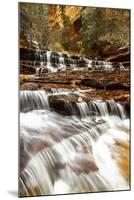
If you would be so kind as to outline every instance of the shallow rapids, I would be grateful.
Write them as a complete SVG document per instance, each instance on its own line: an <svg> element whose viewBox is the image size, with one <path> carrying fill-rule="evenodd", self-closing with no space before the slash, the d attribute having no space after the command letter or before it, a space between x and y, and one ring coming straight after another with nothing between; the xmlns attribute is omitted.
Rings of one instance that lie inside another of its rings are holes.
<svg viewBox="0 0 134 200"><path fill-rule="evenodd" d="M124 164L126 161L129 166L128 160L124 161L124 157L130 159L128 158L129 134L129 121L126 117L123 107L113 101L101 102L103 101L95 101L88 103L86 102L76 103L76 106L79 111L79 115L64 116L55 112L49 105L48 93L37 91L35 92L21 92L20 100L21 102L20 125L20 196L31 196L57 194L74 193L104 191L123 190L129 189L129 185L128 168L124 170Z"/></svg>
<svg viewBox="0 0 134 200"><path fill-rule="evenodd" d="M64 71L68 69L71 69L75 71L80 70L84 71L93 70L101 70L112 71L116 68L123 70L125 69L122 63L115 63L103 61L93 60L91 58L83 56L78 55L74 55L64 54L60 52L47 51L45 52L37 51L35 57L35 62L39 62L39 64L40 66L36 68L36 74L34 74L38 77L42 77L43 75L43 73L53 73L59 71Z"/></svg>

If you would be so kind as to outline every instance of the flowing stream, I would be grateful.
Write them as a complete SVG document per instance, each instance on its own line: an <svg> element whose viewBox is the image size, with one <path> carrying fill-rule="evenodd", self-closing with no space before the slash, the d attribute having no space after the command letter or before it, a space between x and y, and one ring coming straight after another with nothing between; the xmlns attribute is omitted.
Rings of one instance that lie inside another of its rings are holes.
<svg viewBox="0 0 134 200"><path fill-rule="evenodd" d="M54 95L58 95L63 93L67 95L71 92L80 92L79 90L73 91L62 89L52 89L48 92L42 91L21 91L20 94L20 181L20 196L31 196L57 194L74 193L104 191L123 190L129 189L129 182L123 171L120 162L123 158L128 153L125 147L129 144L129 120L126 116L124 109L121 105L111 100L105 101L99 100L77 102L71 106L71 112L69 116L66 112L64 116L54 111L50 104L50 97ZM65 102L65 106L68 106L68 102ZM74 114L76 109L78 114ZM63 59L60 63L64 64Z"/></svg>
<svg viewBox="0 0 134 200"><path fill-rule="evenodd" d="M52 73L59 71L64 71L68 69L77 70L107 70L112 71L110 70L118 69L122 70L125 69L122 63L114 63L110 62L93 60L84 56L74 55L65 54L58 52L49 51L43 52L37 51L35 58L35 63L37 60L40 64L40 67L37 67L36 70L36 76L40 77L41 76L43 75L43 72L47 72Z"/></svg>

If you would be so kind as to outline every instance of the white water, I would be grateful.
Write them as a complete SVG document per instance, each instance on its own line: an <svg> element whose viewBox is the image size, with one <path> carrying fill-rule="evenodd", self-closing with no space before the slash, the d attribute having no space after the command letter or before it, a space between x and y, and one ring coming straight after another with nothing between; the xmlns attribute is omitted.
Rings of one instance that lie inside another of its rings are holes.
<svg viewBox="0 0 134 200"><path fill-rule="evenodd" d="M56 94L60 94L58 93L63 94L73 92L81 91L79 88L73 89L57 88L52 88L50 89L52 93Z"/></svg>
<svg viewBox="0 0 134 200"><path fill-rule="evenodd" d="M51 56L51 51L47 51L46 56L47 54L47 62L46 67L49 73L52 73L57 71L57 69L53 67L50 60Z"/></svg>
<svg viewBox="0 0 134 200"><path fill-rule="evenodd" d="M48 51L42 55L40 52L35 53L37 54L36 57L40 56L40 67L36 68L36 73L35 75L39 77L43 75L43 72L50 73L54 73L58 71L65 71L68 67L76 71L81 70L79 71L88 70L103 70L110 71L114 70L114 63L104 61L100 61L92 60L88 58L82 57L79 56L79 59L76 60L71 58L71 55L65 55L69 58L66 58L68 60L69 64L69 66L66 66L65 61L65 59L62 53L58 52L59 53L55 56L52 51ZM78 66L78 61L81 60L82 58L85 62L85 65L83 66ZM122 63L115 63L117 64L119 69L121 70L125 70L125 69ZM58 63L54 63L51 60L51 56L54 58L58 58ZM56 68L54 65L55 64L58 66Z"/></svg>
<svg viewBox="0 0 134 200"><path fill-rule="evenodd" d="M77 108L80 112L80 116L63 116L52 111L49 105L47 93L40 91L22 92L20 97L22 110L20 114L20 133L21 143L24 145L23 150L29 156L29 160L25 160L25 165L20 174L20 192L21 196L57 194L104 191L121 190L129 189L129 185L122 173L115 156L121 157L123 152L119 152L115 144L117 140L127 144L129 141L129 119L126 118L122 106L112 101L102 102L104 101L83 102L77 103Z"/></svg>
<svg viewBox="0 0 134 200"><path fill-rule="evenodd" d="M66 66L64 60L64 59L61 55L59 58L59 65L60 65L58 69L62 71L65 70L66 70Z"/></svg>
<svg viewBox="0 0 134 200"><path fill-rule="evenodd" d="M27 112L34 109L49 109L48 97L46 92L44 91L22 91L24 92L20 92L20 111L23 112Z"/></svg>

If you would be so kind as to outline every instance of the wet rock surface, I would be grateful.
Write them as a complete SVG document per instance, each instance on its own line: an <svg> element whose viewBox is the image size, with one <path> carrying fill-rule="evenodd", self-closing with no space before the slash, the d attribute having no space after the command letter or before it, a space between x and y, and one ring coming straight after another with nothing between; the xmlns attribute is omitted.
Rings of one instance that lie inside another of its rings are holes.
<svg viewBox="0 0 134 200"><path fill-rule="evenodd" d="M87 78L85 78L81 80L80 85L86 86L98 89L107 90L119 90L123 89L124 90L128 90L130 89L129 85L123 84L125 83L114 82L110 82L110 83L105 80L101 81L97 81L93 79Z"/></svg>
<svg viewBox="0 0 134 200"><path fill-rule="evenodd" d="M131 60L130 59L130 52L125 52L127 53L120 53L111 57L108 58L107 61L116 62L123 62Z"/></svg>
<svg viewBox="0 0 134 200"><path fill-rule="evenodd" d="M111 186L114 182L115 171L118 177L124 178L125 183L121 182L122 188L127 188L129 180L129 175L128 152L129 142L126 135L129 133L128 122L130 115L130 73L129 68L125 68L121 69L119 64L115 63L114 69L105 70L102 68L95 70L90 67L85 69L85 61L81 58L78 63L79 55L73 55L69 58L73 59L79 68L68 68L62 71L58 70L52 73L44 71L39 76L35 75L36 68L40 66L39 57L37 58L38 62L34 63L35 56L33 51L24 55L25 58L29 58L33 61L21 63L20 88L20 105L21 127L20 160L20 176L21 196L27 196L35 194L48 194L52 194L57 180L63 179L70 186L70 191L76 192L76 186L79 182L78 192L88 191L106 191L112 188L117 190L117 184ZM105 163L105 159L109 159L112 166L116 163L114 170L110 170L111 175L107 177L103 172L109 168L109 162ZM59 63L52 65L56 60L53 56L51 66L55 68L59 66ZM53 51L53 55L61 58L61 54ZM66 66L70 66L74 63L69 63L65 60ZM121 49L119 54L124 54L125 49ZM67 54L62 54L62 58L67 58ZM97 66L101 66L101 63L96 62ZM63 65L63 59L61 59L60 64ZM126 136L122 140L122 134ZM118 166L120 167L120 172L117 170ZM105 158L107 152L109 157ZM50 61L49 63L47 67L50 68ZM96 159L99 154L100 159ZM101 171L102 167L106 169ZM91 185L95 184L95 188Z"/></svg>
<svg viewBox="0 0 134 200"><path fill-rule="evenodd" d="M74 89L79 89L84 90L82 101L88 102L89 101L93 99L103 99L105 100L112 99L120 103L125 106L125 108L128 114L130 113L130 74L129 70L124 71L118 70L113 71L109 72L105 71L87 71L87 72L67 70L68 71L54 73L50 74L45 74L43 77L39 78L34 77L36 76L32 76L22 75L20 78L21 82L20 89L23 90L43 90L48 91L52 88L59 89L57 88ZM52 108L56 111L67 114L69 114L69 109L70 108L72 104L79 102L79 95L76 93L71 93L68 96L64 94L60 95L52 95L50 98L50 104ZM69 107L67 109L66 103L68 103ZM77 110L75 114L78 114Z"/></svg>

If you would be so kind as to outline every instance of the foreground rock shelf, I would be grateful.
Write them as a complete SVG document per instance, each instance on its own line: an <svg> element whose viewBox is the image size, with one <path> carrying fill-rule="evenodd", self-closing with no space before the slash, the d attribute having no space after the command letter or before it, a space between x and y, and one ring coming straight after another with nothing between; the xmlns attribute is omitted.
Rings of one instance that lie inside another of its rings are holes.
<svg viewBox="0 0 134 200"><path fill-rule="evenodd" d="M129 70L123 71L118 70L110 71L90 71L86 72L82 71L74 71L68 70L68 71L49 74L45 74L43 77L39 78L33 75L21 75L20 77L20 81L21 85L20 86L21 90L43 90L48 91L52 88L58 89L62 88L67 89L78 89L82 90L82 94L83 94L82 98L79 98L80 93L71 93L68 95L62 94L54 95L54 94L49 96L50 100L50 104L53 109L57 112L61 113L62 114L69 114L65 105L67 102L69 106L70 105L74 103L74 104L79 102L82 101L88 102L95 99L108 100L113 100L119 103L124 106L126 111L129 116L130 112L130 90L129 92L130 86L130 74ZM75 114L78 114L77 110Z"/></svg>
<svg viewBox="0 0 134 200"><path fill-rule="evenodd" d="M82 90L73 92L53 93L55 94L48 93L47 97L44 98L49 100L48 101L49 105L45 104L40 104L36 103L37 98L40 103L40 100L38 96L36 96L36 93L30 93L26 91L26 95L22 96L21 98L20 111L23 112L27 112L34 109L50 109L54 111L63 115L75 115L80 116L81 114L79 108L78 110L79 105L81 106L83 105L86 109L86 106L90 106L91 103L92 105L94 101L105 102L109 104L108 102L112 100L124 106L125 111L126 115L128 115L129 117L130 111L130 102L129 95L128 91L122 91L118 90L114 91L109 91L105 93L100 90L94 91L96 90L91 89L89 90ZM94 110L91 109L91 115L93 114ZM27 99L28 103L29 104L26 104L25 99ZM109 106L108 104L107 109L110 110ZM99 111L95 110L97 111L99 115ZM22 106L25 104L25 107Z"/></svg>
<svg viewBox="0 0 134 200"><path fill-rule="evenodd" d="M106 103L106 100L111 100L111 99L118 103L119 103L124 106L127 115L129 115L130 105L129 95L126 91L126 94L125 91L119 91L116 93L115 94L115 90L111 95L109 91L105 94L100 91L96 91L93 90L89 91L84 91L77 93L69 93L68 95L64 94L60 94L52 95L49 96L50 107L54 109L57 112L64 115L69 115L71 114L80 115L79 111L76 109L72 111L70 111L71 106L72 107L75 107L78 102L78 104L84 102L91 103L96 100L105 101ZM113 94L113 97L110 96Z"/></svg>
<svg viewBox="0 0 134 200"><path fill-rule="evenodd" d="M20 75L20 85L22 90L25 90L24 83L26 86L26 83L35 83L38 89L47 89L47 84L57 84L57 88L59 83L64 85L64 84L68 85L73 88L74 86L83 89L85 89L89 87L93 87L97 89L102 89L100 88L96 88L99 87L101 85L103 90L107 88L104 88L104 84L106 86L111 84L115 84L117 86L121 85L125 88L116 88L119 89L129 89L130 85L130 71L128 70L124 70L104 71L78 71L80 70L75 71L71 70L67 70L67 71L52 73L51 74L47 73L43 75L43 76L39 78L33 75L29 75L23 74ZM115 85L113 85L113 89L115 89L114 86Z"/></svg>

